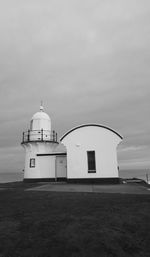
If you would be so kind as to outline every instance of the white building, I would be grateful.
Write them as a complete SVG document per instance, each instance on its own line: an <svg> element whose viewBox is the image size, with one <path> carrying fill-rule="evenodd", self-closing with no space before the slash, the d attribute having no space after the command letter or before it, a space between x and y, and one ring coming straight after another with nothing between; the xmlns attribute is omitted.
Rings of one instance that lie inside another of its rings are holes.
<svg viewBox="0 0 150 257"><path fill-rule="evenodd" d="M40 111L33 115L28 132L23 133L23 137L22 144L25 149L25 162L24 181L55 181L66 180L69 182L99 182L105 183L111 182L118 183L119 179L117 157L117 146L122 141L122 137L115 131L105 126L94 124L87 124L76 127L66 133L60 140L60 142L57 141L57 134L51 130L51 121L48 115L44 111L41 105Z"/></svg>
<svg viewBox="0 0 150 257"><path fill-rule="evenodd" d="M101 125L95 124L88 124L86 125L82 125L75 128L66 133L60 140L66 147L67 151L67 177L70 182L77 181L85 181L83 182L92 181L97 182L104 181L102 182L113 181L118 181L119 174L118 173L117 152L117 148L118 144L122 141L122 137L118 133L111 129L107 127Z"/></svg>

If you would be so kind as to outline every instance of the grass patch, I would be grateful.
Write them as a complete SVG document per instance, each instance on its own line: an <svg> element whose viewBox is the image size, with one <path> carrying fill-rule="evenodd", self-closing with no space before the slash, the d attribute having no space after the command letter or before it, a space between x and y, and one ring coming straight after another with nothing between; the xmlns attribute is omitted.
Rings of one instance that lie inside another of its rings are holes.
<svg viewBox="0 0 150 257"><path fill-rule="evenodd" d="M35 191L24 191L25 188L30 186L26 184L16 183L9 183L9 185L2 186L6 189L0 191L0 257L46 257L50 256L55 257L96 257L100 256L119 257L135 256L148 257L150 252L150 199L149 195L131 195L84 193L39 192Z"/></svg>

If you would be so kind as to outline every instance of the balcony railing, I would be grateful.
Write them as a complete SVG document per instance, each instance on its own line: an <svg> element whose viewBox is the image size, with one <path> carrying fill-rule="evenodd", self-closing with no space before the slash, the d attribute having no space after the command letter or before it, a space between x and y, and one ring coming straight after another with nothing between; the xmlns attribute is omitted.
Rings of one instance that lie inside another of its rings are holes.
<svg viewBox="0 0 150 257"><path fill-rule="evenodd" d="M42 130L28 130L27 132L23 132L22 143L23 145L23 143L32 142L52 142L56 143L58 142L57 139L57 134L54 130L51 132L46 130L40 129Z"/></svg>

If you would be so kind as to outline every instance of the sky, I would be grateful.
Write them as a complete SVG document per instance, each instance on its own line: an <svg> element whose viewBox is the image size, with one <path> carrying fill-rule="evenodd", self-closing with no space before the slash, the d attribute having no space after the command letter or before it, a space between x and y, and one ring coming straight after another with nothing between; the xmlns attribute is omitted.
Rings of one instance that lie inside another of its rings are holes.
<svg viewBox="0 0 150 257"><path fill-rule="evenodd" d="M43 99L45 111L51 116L53 130L54 128L60 137L72 127L87 123L96 123L108 126L120 133L124 138L118 149L118 161L121 169L150 169L150 117L149 113L150 107L150 0L46 0L0 0L0 7L0 172L21 172L24 167L24 150L21 146L22 132L27 130L33 114L39 110L40 103Z"/></svg>

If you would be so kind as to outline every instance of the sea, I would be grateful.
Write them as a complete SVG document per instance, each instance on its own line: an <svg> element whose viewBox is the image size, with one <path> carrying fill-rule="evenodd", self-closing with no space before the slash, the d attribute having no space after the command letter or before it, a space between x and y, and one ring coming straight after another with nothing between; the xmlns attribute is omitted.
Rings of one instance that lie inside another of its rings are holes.
<svg viewBox="0 0 150 257"><path fill-rule="evenodd" d="M138 178L146 181L146 183L148 179L150 182L150 169L128 169L126 170L120 170L119 173L119 177L122 178Z"/></svg>
<svg viewBox="0 0 150 257"><path fill-rule="evenodd" d="M21 173L16 173L10 172L12 173L6 172L4 173L0 173L0 183L5 183L12 182L23 181L23 173L19 172Z"/></svg>
<svg viewBox="0 0 150 257"><path fill-rule="evenodd" d="M147 177L150 182L150 170L146 169L129 169L131 170L127 169L129 170L120 170L119 173L119 177L122 178L137 178L142 179L146 181L147 181ZM5 183L12 182L23 181L23 173L19 172L21 173L16 173L10 172L12 173L6 172L4 173L0 173L0 183Z"/></svg>

